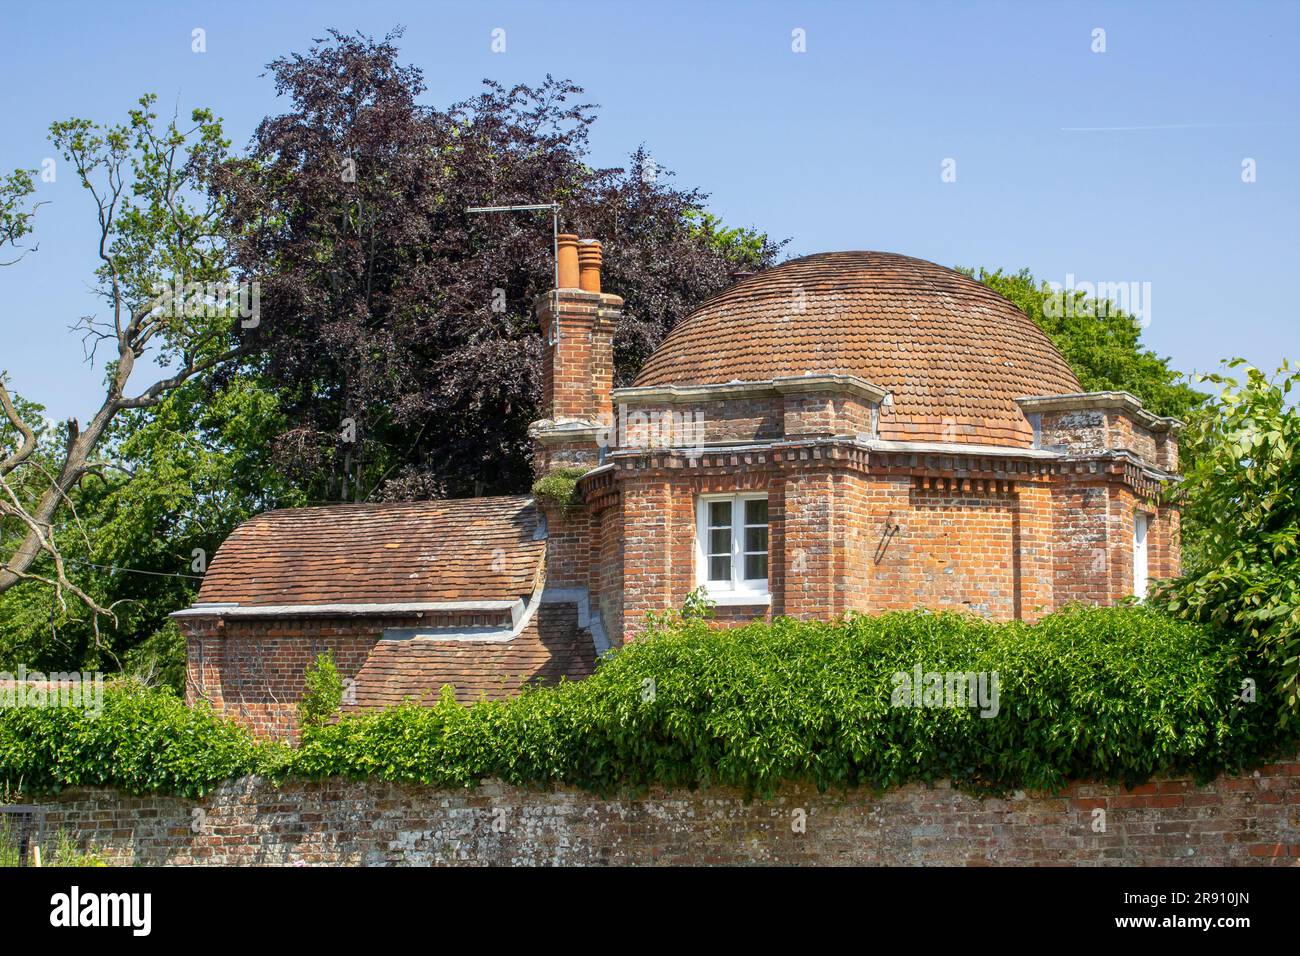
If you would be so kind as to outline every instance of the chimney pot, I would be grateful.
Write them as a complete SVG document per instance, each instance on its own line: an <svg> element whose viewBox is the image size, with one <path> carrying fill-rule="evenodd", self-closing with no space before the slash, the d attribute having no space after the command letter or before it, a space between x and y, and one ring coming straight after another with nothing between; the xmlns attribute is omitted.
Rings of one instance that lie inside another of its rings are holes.
<svg viewBox="0 0 1300 956"><path fill-rule="evenodd" d="M601 274L602 254L601 245L598 240L581 240L577 248L577 254L579 266L579 287L584 291L597 293L601 291Z"/></svg>
<svg viewBox="0 0 1300 956"><path fill-rule="evenodd" d="M580 288L579 256L578 249L579 236L572 234L559 234L556 239L557 247L558 288Z"/></svg>

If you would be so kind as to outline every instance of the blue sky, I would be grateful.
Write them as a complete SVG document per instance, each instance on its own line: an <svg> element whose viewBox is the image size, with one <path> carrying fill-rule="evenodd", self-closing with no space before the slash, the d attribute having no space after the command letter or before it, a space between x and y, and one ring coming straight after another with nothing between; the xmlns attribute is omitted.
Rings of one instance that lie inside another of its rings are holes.
<svg viewBox="0 0 1300 956"><path fill-rule="evenodd" d="M475 93L482 78L536 83L548 72L575 80L602 109L592 135L595 162L616 166L641 142L680 182L712 192L712 208L732 224L756 225L789 242L790 254L846 249L892 250L949 265L1028 268L1052 281L1149 283L1147 344L1186 372L1212 370L1221 356L1240 355L1271 370L1283 356L1299 357L1296 309L1282 293L1300 264L1300 9L1298 3L722 3L274 2L54 3L12 5L0 21L4 66L0 169L36 166L51 153L45 129L56 118L120 119L142 91L158 92L161 107L210 105L240 147L262 115L281 111L263 66L277 55L304 49L329 26L381 35L401 23L405 59L425 70L431 102L444 104ZM88 416L101 399L101 371L84 365L79 339L66 328L98 303L88 292L94 252L93 207L69 175L39 189L38 251L0 274L0 365L20 394L46 404L52 417ZM191 30L206 30L207 52L191 53ZM505 29L506 52L490 51L494 28ZM1242 183L1242 161L1255 159L1257 181ZM791 51L794 29L806 31L806 53ZM941 181L946 159L955 160L956 182ZM1105 53L1092 52L1096 28L1105 30Z"/></svg>

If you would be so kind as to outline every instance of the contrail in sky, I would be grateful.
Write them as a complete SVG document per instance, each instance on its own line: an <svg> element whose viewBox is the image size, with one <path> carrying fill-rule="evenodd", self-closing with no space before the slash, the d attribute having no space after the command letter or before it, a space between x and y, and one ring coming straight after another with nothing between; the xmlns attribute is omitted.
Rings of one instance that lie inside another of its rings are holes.
<svg viewBox="0 0 1300 956"><path fill-rule="evenodd" d="M1248 122L1246 123L1198 123L1116 126L1080 127L1062 127L1060 131L1079 131L1083 132L1106 131L1143 131L1152 130L1251 127L1290 126L1295 124L1278 122Z"/></svg>

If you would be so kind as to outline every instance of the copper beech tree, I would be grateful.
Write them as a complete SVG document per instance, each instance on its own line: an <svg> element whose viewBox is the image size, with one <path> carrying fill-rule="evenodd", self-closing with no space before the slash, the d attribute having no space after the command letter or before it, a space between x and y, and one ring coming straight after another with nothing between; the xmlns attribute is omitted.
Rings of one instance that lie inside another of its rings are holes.
<svg viewBox="0 0 1300 956"><path fill-rule="evenodd" d="M751 230L725 229L703 212L704 194L675 186L646 150L636 150L627 169L601 169L588 159L588 132L596 116L577 85L547 76L538 86L485 84L481 94L444 107L427 106L421 72L401 63L393 35L378 41L332 31L305 53L278 58L268 68L289 109L258 124L246 157L226 165L217 181L233 215L238 265L262 279L262 325L254 332L289 425L277 441L278 460L314 498L331 501L456 496L521 490L531 482L526 428L539 414L542 338L532 299L553 287L552 220L548 213L472 215L470 206L558 202L562 228L604 241L606 283L628 303L614 342L621 380L628 379L676 321L731 282L731 272L772 265L778 247Z"/></svg>
<svg viewBox="0 0 1300 956"><path fill-rule="evenodd" d="M39 581L52 588L65 614L70 595L87 608L95 619L113 616L113 606L101 606L70 578L55 533L64 516L77 525L74 491L87 476L115 466L101 448L114 418L129 410L150 408L178 386L243 354L241 328L257 324L255 290L231 286L223 228L223 202L205 187L212 168L225 160L228 147L220 122L208 110L194 110L189 123L159 122L148 94L121 124L103 126L81 118L52 124L49 137L88 197L98 264L93 283L103 308L70 324L81 335L88 360L105 359L104 399L85 424L69 418L56 442L39 440L44 423L27 420L23 411L32 407L14 397L0 368L0 434L6 439L0 450L0 593L24 581ZM21 170L0 183L0 262L12 263L25 252L19 246L33 231L32 176Z"/></svg>

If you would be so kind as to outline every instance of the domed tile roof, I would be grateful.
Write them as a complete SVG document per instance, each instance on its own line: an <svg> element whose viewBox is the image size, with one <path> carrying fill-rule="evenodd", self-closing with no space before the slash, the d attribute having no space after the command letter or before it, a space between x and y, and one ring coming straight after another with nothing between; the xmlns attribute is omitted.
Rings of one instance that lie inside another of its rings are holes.
<svg viewBox="0 0 1300 956"><path fill-rule="evenodd" d="M704 384L764 380L791 375L835 373L859 376L891 392L893 405L881 409L880 438L1029 446L1033 434L1015 398L1082 392L1081 384L1049 337L1012 303L965 275L924 260L882 252L838 252L813 255L790 261L740 281L708 301L679 324L651 356L636 379L635 386Z"/></svg>

